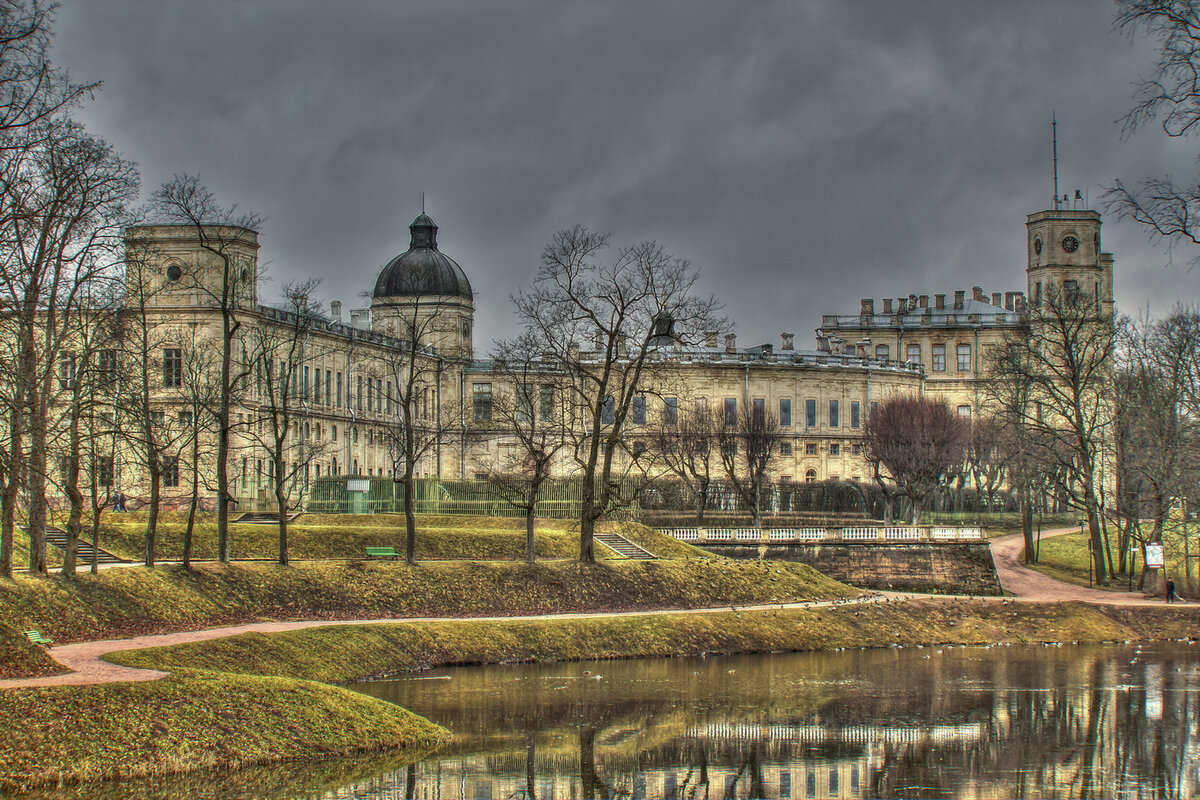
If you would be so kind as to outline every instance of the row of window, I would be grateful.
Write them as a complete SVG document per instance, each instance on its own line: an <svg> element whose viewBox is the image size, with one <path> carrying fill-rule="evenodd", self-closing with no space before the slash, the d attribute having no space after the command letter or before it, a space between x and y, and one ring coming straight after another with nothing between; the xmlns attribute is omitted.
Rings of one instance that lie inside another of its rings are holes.
<svg viewBox="0 0 1200 800"><path fill-rule="evenodd" d="M934 372L947 372L946 351L946 344L932 344L931 349L931 357L930 370ZM957 372L972 372L971 344L958 344L956 348L957 366ZM921 344L910 344L906 346L905 360L923 365ZM890 345L877 345L875 353L877 359L886 360L890 359Z"/></svg>

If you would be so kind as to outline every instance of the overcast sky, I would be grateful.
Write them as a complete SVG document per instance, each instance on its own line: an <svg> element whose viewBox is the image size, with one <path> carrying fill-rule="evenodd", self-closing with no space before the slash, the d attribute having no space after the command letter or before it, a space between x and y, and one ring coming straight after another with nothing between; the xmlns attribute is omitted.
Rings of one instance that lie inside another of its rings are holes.
<svg viewBox="0 0 1200 800"><path fill-rule="evenodd" d="M857 313L860 298L968 290L1024 290L1025 215L1049 207L1052 189L1050 118L1058 114L1060 190L1082 189L1099 211L1103 186L1152 174L1195 175L1200 142L1170 140L1151 127L1122 142L1119 119L1129 108L1135 79L1152 65L1153 43L1112 31L1113 6L1097 0L999 3L909 2L381 2L61 0L53 58L77 80L102 80L103 88L80 117L141 167L144 195L177 172L198 173L223 201L265 215L260 254L272 277L261 296L272 301L284 281L319 276L323 297L361 306L382 265L409 246L408 223L425 207L439 225L440 248L459 262L475 287L477 352L517 329L508 296L534 279L540 252L555 230L579 223L627 244L653 238L700 269L704 289L721 297L745 347L795 331L798 346L810 349L822 313ZM1116 298L1122 311L1164 313L1175 301L1197 299L1200 270L1187 270L1191 254L1151 246L1138 226L1106 216L1103 247L1116 253Z"/></svg>

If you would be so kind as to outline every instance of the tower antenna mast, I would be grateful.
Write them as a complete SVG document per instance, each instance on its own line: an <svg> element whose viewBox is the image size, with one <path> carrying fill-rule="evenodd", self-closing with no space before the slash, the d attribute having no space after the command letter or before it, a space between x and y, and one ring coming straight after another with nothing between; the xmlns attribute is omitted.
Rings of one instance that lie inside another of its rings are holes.
<svg viewBox="0 0 1200 800"><path fill-rule="evenodd" d="M1054 192L1053 197L1055 210L1059 209L1060 203L1058 188L1057 153L1056 118L1054 112L1052 112L1052 136Z"/></svg>

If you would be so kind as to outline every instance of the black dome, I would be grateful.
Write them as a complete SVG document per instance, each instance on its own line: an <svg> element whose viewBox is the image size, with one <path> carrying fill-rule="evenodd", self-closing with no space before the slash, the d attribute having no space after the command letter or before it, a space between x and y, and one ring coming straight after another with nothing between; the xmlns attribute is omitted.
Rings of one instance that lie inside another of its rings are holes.
<svg viewBox="0 0 1200 800"><path fill-rule="evenodd" d="M391 260L382 270L377 281L373 296L377 298L404 296L443 295L464 297L469 300L474 299L471 286L462 268L451 258L437 250L436 237L438 226L423 212L410 224L411 240L410 249Z"/></svg>

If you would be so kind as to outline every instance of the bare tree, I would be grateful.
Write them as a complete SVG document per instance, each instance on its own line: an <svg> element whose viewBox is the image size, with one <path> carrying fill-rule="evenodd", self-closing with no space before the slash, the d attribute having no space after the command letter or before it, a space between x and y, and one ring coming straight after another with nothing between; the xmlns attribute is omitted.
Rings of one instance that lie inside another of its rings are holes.
<svg viewBox="0 0 1200 800"><path fill-rule="evenodd" d="M1124 134L1129 137L1140 127L1157 120L1166 135L1177 139L1195 136L1200 118L1200 27L1200 9L1193 0L1117 0L1116 27L1132 34L1142 31L1160 43L1158 57L1150 73L1138 79L1134 105L1124 118ZM1164 242L1169 246L1200 243L1200 231L1196 226L1200 205L1200 186L1194 181L1182 185L1168 176L1160 178L1147 178L1132 186L1118 179L1106 193L1107 207L1123 218L1130 218L1145 226L1151 240ZM1187 259L1193 265L1200 255Z"/></svg>
<svg viewBox="0 0 1200 800"><path fill-rule="evenodd" d="M396 385L395 410L380 427L388 451L394 481L402 486L405 518L406 562L415 564L416 523L415 512L418 471L427 459L437 456L442 444L453 435L464 435L464 410L456 403L449 403L444 395L456 381L452 369L465 355L452 347L438 348L446 332L446 320L454 318L450 312L458 302L457 298L440 294L433 265L395 274L392 288L405 299L387 310L389 329L399 340L398 346L388 348L367 371L367 390L381 404L391 405L391 385ZM378 387L386 381L388 389L382 393Z"/></svg>
<svg viewBox="0 0 1200 800"><path fill-rule="evenodd" d="M54 434L47 419L62 390L55 374L61 353L71 346L72 319L82 311L83 301L95 281L103 279L111 270L122 228L130 221L124 205L137 192L137 174L132 164L120 158L108 145L67 120L46 125L35 144L6 152L4 181L0 183L0 303L12 310L6 322L16 343L14 384L10 389L9 476L24 476L29 499L30 568L37 573L46 571L44 534L47 521L47 459L49 440ZM3 527L12 530L19 480L8 482L3 495ZM12 543L8 532L1 541Z"/></svg>
<svg viewBox="0 0 1200 800"><path fill-rule="evenodd" d="M232 432L236 424L232 410L245 386L250 371L246 363L237 361L235 347L242 329L244 315L255 312L255 298L250 289L257 283L257 262L248 252L257 247L257 235L263 220L256 215L238 213L236 206L222 207L211 192L194 176L178 175L157 190L151 198L152 210L165 222L185 226L194 232L202 249L215 259L216 271L189 277L194 288L215 304L220 314L220 391L214 412L217 435L216 449L218 561L229 562L228 525L229 507L233 499L228 471Z"/></svg>
<svg viewBox="0 0 1200 800"><path fill-rule="evenodd" d="M724 424L719 412L698 401L688 408L680 409L676 401L675 406L665 406L660 422L652 429L650 440L650 455L665 466L666 470L688 487L696 503L696 525L703 525L705 510L709 499L712 482L717 479L722 463L717 439Z"/></svg>
<svg viewBox="0 0 1200 800"><path fill-rule="evenodd" d="M1030 308L1029 330L1006 333L1003 352L1008 355L994 364L994 379L1015 384L1028 384L1029 401L1015 411L1023 415L1015 421L1026 428L1038 445L1048 471L1062 475L1058 485L1068 502L1087 516L1097 575L1106 584L1106 549L1101 526L1100 492L1097 484L1104 463L1105 443L1111 432L1116 408L1112 402L1111 368L1116 342L1117 324L1089 294L1052 290L1041 301Z"/></svg>
<svg viewBox="0 0 1200 800"><path fill-rule="evenodd" d="M943 484L951 470L963 460L969 433L964 420L956 415L945 402L921 397L896 396L881 402L870 411L864 430L865 457L873 469L876 480L887 493L887 477L897 486L900 493L909 500L913 523L919 525L921 508L927 498Z"/></svg>
<svg viewBox="0 0 1200 800"><path fill-rule="evenodd" d="M182 384L179 398L183 429L180 447L189 451L190 498L183 540L182 564L185 569L190 569L193 550L195 524L201 501L201 486L209 486L211 482L202 464L212 451L210 439L215 431L215 411L219 404L220 393L219 378L219 360L206 341L199 338L196 328L192 326L190 338L182 348Z"/></svg>
<svg viewBox="0 0 1200 800"><path fill-rule="evenodd" d="M751 510L754 526L760 526L763 487L780 441L780 424L778 418L766 409L764 401L755 401L751 407L743 405L740 411L731 415L727 413L716 427L715 438L724 472L743 504Z"/></svg>
<svg viewBox="0 0 1200 800"><path fill-rule="evenodd" d="M501 389L492 397L490 410L491 426L481 420L472 431L473 435L489 436L497 441L500 451L497 458L487 460L478 467L506 502L524 512L526 527L526 559L532 564L536 557L534 533L536 510L542 488L551 478L555 462L569 441L570 411L569 386L559 365L552 360L546 360L537 340L528 332L513 340L499 341L494 345L492 375L500 379Z"/></svg>
<svg viewBox="0 0 1200 800"><path fill-rule="evenodd" d="M249 332L250 356L260 367L261 380L258 404L258 421L265 424L265 429L256 424L249 427L249 437L268 452L278 519L278 562L283 565L289 564L287 530L288 516L291 511L302 506L308 483L309 467L321 452L321 443L313 439L305 414L312 389L308 381L309 365L316 362L316 348L311 341L311 334L321 315L312 297L317 282L309 281L302 284L284 286L285 306L277 315L264 309L264 317Z"/></svg>
<svg viewBox="0 0 1200 800"><path fill-rule="evenodd" d="M556 233L541 255L541 268L532 288L513 297L519 318L545 351L550 352L571 378L574 406L580 415L573 427L584 435L575 451L581 478L580 561L593 562L595 522L623 501L620 481L613 477L614 459L623 446L622 438L635 398L645 395L646 368L657 348L693 337L714 325L713 315L719 306L715 299L695 295L697 274L686 260L673 257L652 241L620 249L612 262L601 261L609 239L578 226ZM593 342L591 352L581 352L581 342Z"/></svg>

